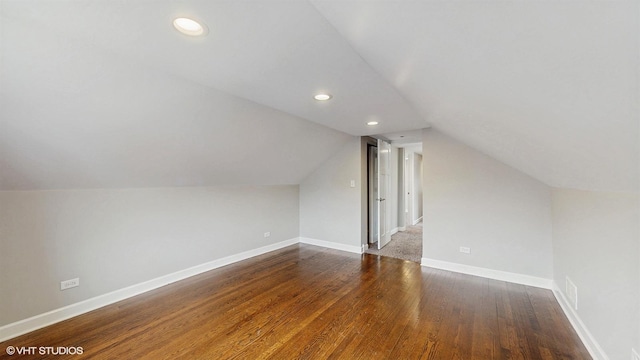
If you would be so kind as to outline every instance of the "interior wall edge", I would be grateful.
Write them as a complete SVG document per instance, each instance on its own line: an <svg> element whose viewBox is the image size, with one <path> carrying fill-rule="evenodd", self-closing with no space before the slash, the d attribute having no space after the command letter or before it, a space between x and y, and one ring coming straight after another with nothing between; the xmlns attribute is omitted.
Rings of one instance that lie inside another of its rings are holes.
<svg viewBox="0 0 640 360"><path fill-rule="evenodd" d="M423 257L421 260L421 266L429 267L449 271L491 279L514 283L529 286L552 290L553 280L534 276L498 270L456 263Z"/></svg>
<svg viewBox="0 0 640 360"><path fill-rule="evenodd" d="M422 258L421 262L421 266L428 267L491 279L547 289L552 291L563 312L591 355L596 360L608 360L610 359L599 344L578 315L571 307L555 281L548 279L534 277L527 275L513 273L490 269L454 263L427 258Z"/></svg>
<svg viewBox="0 0 640 360"><path fill-rule="evenodd" d="M358 246L353 245L349 245L333 242L321 240L305 237L300 237L300 243L328 248L338 250L359 254L364 253L364 245Z"/></svg>
<svg viewBox="0 0 640 360"><path fill-rule="evenodd" d="M573 310L569 302L564 295L555 281L554 280L552 290L554 295L565 315L576 332L591 355L595 359L608 360L609 358L584 323L576 311Z"/></svg>

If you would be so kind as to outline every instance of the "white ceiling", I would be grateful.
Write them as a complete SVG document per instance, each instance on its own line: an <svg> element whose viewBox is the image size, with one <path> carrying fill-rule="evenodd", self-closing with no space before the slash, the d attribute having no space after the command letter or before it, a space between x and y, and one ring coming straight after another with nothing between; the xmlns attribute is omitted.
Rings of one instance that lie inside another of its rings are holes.
<svg viewBox="0 0 640 360"><path fill-rule="evenodd" d="M639 110L639 6L635 1L332 1L312 0L315 6L369 64L400 91L433 127L454 137L481 151L553 186L597 190L638 191L640 181Z"/></svg>
<svg viewBox="0 0 640 360"><path fill-rule="evenodd" d="M636 2L440 1L90 1L0 0L0 189L44 189L102 187L179 186L227 184L297 184L353 135L388 134L392 136L431 126L551 185L595 190L638 191L639 177L639 10ZM171 28L173 17L192 16L208 24L209 35L200 39L188 38ZM333 100L321 104L311 98L318 90L333 93ZM364 123L376 118L381 124L373 129Z"/></svg>

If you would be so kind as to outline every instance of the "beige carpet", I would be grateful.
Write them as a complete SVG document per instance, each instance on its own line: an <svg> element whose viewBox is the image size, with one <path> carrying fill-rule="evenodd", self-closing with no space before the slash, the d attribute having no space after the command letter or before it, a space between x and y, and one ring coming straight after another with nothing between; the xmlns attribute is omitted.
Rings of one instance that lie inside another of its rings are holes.
<svg viewBox="0 0 640 360"><path fill-rule="evenodd" d="M396 258L410 261L420 263L422 255L422 222L414 226L407 227L406 231L400 231L393 235L389 244L388 244L380 250L377 250L377 244L372 244L370 248L364 252L367 253Z"/></svg>

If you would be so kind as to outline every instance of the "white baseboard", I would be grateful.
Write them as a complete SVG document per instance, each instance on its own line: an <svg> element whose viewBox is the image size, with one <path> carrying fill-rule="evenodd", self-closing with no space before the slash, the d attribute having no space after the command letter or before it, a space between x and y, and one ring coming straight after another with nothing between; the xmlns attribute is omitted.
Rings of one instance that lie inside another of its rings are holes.
<svg viewBox="0 0 640 360"><path fill-rule="evenodd" d="M582 321L578 314L573 308L555 281L554 280L552 290L555 297L569 321L592 357L596 360L609 360L609 358Z"/></svg>
<svg viewBox="0 0 640 360"><path fill-rule="evenodd" d="M421 265L449 271L467 274L487 278L509 282L530 286L548 289L553 289L553 280L527 275L496 270L455 263L427 258L421 258Z"/></svg>
<svg viewBox="0 0 640 360"><path fill-rule="evenodd" d="M399 230L399 228L395 227L397 228L395 228L390 231L390 235L392 235L396 234Z"/></svg>
<svg viewBox="0 0 640 360"><path fill-rule="evenodd" d="M553 290L552 291L554 295L568 319L592 357L596 360L609 360L609 358L586 327L576 312L571 306L566 298L557 285L553 280L526 275L478 267L426 258L422 258L421 265L429 267L487 278Z"/></svg>
<svg viewBox="0 0 640 360"><path fill-rule="evenodd" d="M73 304L0 327L0 342L5 341L24 334L82 314L187 278L208 271L298 243L303 243L360 254L364 252L366 244L361 247L314 239L301 237L291 239L229 256L166 275ZM423 257L420 265L456 272L526 285L544 288L552 290L561 307L587 349L594 359L609 360L607 355L595 340L578 315L569 304L557 285L552 280L525 275L447 262Z"/></svg>
<svg viewBox="0 0 640 360"><path fill-rule="evenodd" d="M401 231L406 231L406 226L401 226L403 227L399 227L398 230Z"/></svg>
<svg viewBox="0 0 640 360"><path fill-rule="evenodd" d="M422 221L423 217L422 215L421 217L420 217L417 219L413 221L413 225L416 225Z"/></svg>
<svg viewBox="0 0 640 360"><path fill-rule="evenodd" d="M361 254L363 253L363 246L356 246L320 240L310 238L300 237L300 242L302 243L319 246L338 250Z"/></svg>
<svg viewBox="0 0 640 360"><path fill-rule="evenodd" d="M60 308L22 320L0 327L0 342L4 341L53 324L114 303L195 275L227 265L295 244L299 242L299 238L294 238L229 256L166 275L105 294Z"/></svg>

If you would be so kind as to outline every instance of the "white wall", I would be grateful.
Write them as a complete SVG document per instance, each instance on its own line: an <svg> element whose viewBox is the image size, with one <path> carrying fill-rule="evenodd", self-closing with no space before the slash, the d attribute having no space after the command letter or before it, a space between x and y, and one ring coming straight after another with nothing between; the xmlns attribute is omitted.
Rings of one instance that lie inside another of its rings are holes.
<svg viewBox="0 0 640 360"><path fill-rule="evenodd" d="M639 211L638 194L599 192L562 189L554 189L552 193L553 216L554 279L564 293L565 276L568 276L578 288L578 309L576 313L610 359L629 359L632 345L638 348L640 302L640 277L639 272L640 232L638 228Z"/></svg>
<svg viewBox="0 0 640 360"><path fill-rule="evenodd" d="M399 149L397 147L391 146L391 150L389 159L390 163L390 188L388 194L387 193L388 206L390 206L391 215L390 218L390 230L397 229L399 225L398 222L398 205L399 201L398 196L398 186L399 176L398 172L399 166L399 161L398 157L399 153Z"/></svg>
<svg viewBox="0 0 640 360"><path fill-rule="evenodd" d="M333 156L307 177L300 185L300 237L344 245L353 249L360 248L362 239L361 212L362 208L362 168L361 141L359 137L354 137ZM350 187L350 180L355 180L355 188Z"/></svg>
<svg viewBox="0 0 640 360"><path fill-rule="evenodd" d="M551 235L551 192L548 186L457 141L435 130L423 130L423 173L424 211L423 258L531 276L544 279L551 279L553 274ZM459 246L471 247L471 254L464 254L459 252Z"/></svg>
<svg viewBox="0 0 640 360"><path fill-rule="evenodd" d="M412 193L412 177L413 179L412 170L413 172L412 163L412 158L413 154L409 149L405 148L404 159L405 170L403 198L405 199L403 214L405 218L405 222L406 226L412 225L412 221L413 197L406 193Z"/></svg>
<svg viewBox="0 0 640 360"><path fill-rule="evenodd" d="M398 187L394 190L396 193L398 203L397 206L397 221L399 230L403 230L406 229L406 201L405 178L405 148L398 148L398 175L397 183Z"/></svg>
<svg viewBox="0 0 640 360"><path fill-rule="evenodd" d="M112 190L24 191L0 191L0 326L164 275L227 256L297 237L299 228L298 215L299 198L297 185L282 186L264 186L136 189ZM60 281L80 277L80 287L60 292ZM264 238L263 233L271 231L271 237Z"/></svg>
<svg viewBox="0 0 640 360"><path fill-rule="evenodd" d="M422 152L422 144L409 146L404 148L404 152L402 160L405 167L404 172L406 178L404 178L404 187L402 195L404 200L403 203L402 216L404 216L408 225L412 225L418 222L423 216L423 192L422 188L423 184L422 177L422 155L417 152Z"/></svg>
<svg viewBox="0 0 640 360"><path fill-rule="evenodd" d="M423 156L417 153L413 153L412 160L411 158L413 171L412 172L413 176L412 183L413 186L412 190L413 202L412 200L413 207L412 216L413 214L412 224L418 223L423 216L423 165Z"/></svg>

